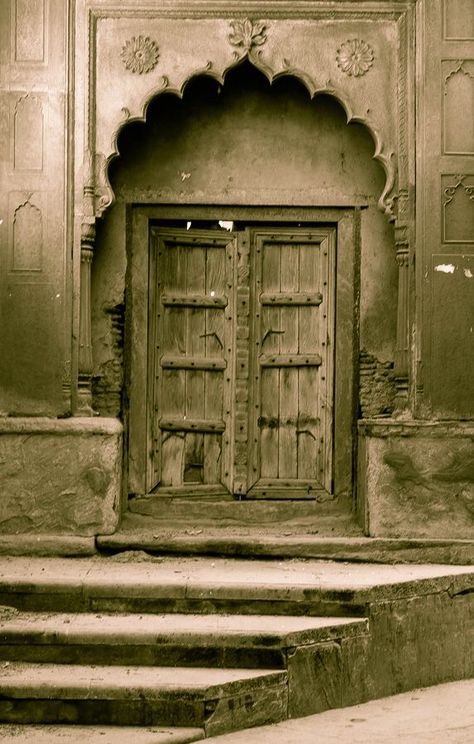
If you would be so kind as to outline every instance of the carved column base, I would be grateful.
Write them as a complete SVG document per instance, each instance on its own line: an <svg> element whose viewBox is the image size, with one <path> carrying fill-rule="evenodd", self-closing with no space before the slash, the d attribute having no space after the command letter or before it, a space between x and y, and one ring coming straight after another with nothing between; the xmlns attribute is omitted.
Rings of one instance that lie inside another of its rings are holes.
<svg viewBox="0 0 474 744"><path fill-rule="evenodd" d="M394 403L394 417L403 417L410 418L411 416L409 410L409 382L408 377L395 377L395 383L397 391Z"/></svg>
<svg viewBox="0 0 474 744"><path fill-rule="evenodd" d="M90 417L94 415L94 412L92 406L92 402L91 381L89 376L79 375L78 379L77 396L77 401L76 410L74 415L80 417Z"/></svg>

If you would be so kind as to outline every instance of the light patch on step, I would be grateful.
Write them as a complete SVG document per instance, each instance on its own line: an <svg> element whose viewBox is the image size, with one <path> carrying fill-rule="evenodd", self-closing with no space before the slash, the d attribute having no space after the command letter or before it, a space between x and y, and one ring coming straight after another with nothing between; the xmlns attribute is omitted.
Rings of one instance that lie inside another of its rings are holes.
<svg viewBox="0 0 474 744"><path fill-rule="evenodd" d="M442 272L448 274L453 274L455 270L455 266L452 264L439 264L433 268L435 271Z"/></svg>

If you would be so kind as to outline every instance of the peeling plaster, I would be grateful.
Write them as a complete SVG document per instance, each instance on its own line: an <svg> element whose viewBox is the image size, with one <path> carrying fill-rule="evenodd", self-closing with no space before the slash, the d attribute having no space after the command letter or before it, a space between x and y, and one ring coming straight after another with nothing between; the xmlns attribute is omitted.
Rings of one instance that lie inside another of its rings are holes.
<svg viewBox="0 0 474 744"><path fill-rule="evenodd" d="M464 268L464 273L465 277L471 279L473 278L473 274L471 270L468 268Z"/></svg>
<svg viewBox="0 0 474 744"><path fill-rule="evenodd" d="M455 266L452 264L439 264L433 268L435 271L442 272L448 274L453 274L455 270Z"/></svg>

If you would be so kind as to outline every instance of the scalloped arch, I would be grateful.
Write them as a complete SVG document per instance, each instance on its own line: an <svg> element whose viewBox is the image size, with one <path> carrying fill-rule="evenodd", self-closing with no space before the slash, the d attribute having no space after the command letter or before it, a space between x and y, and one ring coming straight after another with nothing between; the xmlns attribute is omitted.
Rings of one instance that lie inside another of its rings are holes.
<svg viewBox="0 0 474 744"><path fill-rule="evenodd" d="M102 158L100 180L103 186L99 202L99 217L114 202L115 198L108 176L109 166L113 159L120 156L118 145L119 136L124 127L133 122L146 122L148 108L153 99L166 92L182 99L188 84L197 77L204 76L210 77L223 86L228 73L247 60L266 77L270 85L278 79L287 76L296 79L306 88L311 100L320 95L329 95L337 100L345 112L347 125L352 122L361 124L368 130L373 140L375 149L372 157L382 165L385 175L385 185L378 201L379 208L392 223L395 219L394 208L395 198L393 194L396 180L395 154L393 150L386 151L385 145L379 132L367 116L357 114L346 95L331 85L331 80L323 87L317 86L308 74L303 71L288 65L279 71L273 71L259 58L259 54L251 51L242 56L236 57L232 63L221 72L214 69L211 61L203 68L198 68L185 78L180 88L170 87L167 76L162 76L160 85L153 87L147 94L140 107L140 113L132 115L128 108L123 107L124 118L112 136L112 151L106 158Z"/></svg>

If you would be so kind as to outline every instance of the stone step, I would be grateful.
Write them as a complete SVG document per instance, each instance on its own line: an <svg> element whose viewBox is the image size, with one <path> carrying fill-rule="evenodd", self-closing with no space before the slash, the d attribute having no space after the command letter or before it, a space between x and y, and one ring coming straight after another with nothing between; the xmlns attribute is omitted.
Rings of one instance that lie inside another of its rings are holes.
<svg viewBox="0 0 474 744"><path fill-rule="evenodd" d="M365 609L365 597L356 602L352 582L328 582L325 573L325 565L318 562L282 567L272 561L240 561L216 559L153 558L132 552L115 557L92 559L56 559L26 558L4 559L0 565L0 605L13 606L25 611L66 612L179 613L211 614L218 613L302 615L325 616L362 616Z"/></svg>
<svg viewBox="0 0 474 744"><path fill-rule="evenodd" d="M288 650L365 635L368 631L368 621L362 618L294 617L246 615L139 615L135 614L121 615L78 613L68 614L24 613L7 610L0 614L0 659L14 661L120 665L199 666L262 668L285 668Z"/></svg>
<svg viewBox="0 0 474 744"><path fill-rule="evenodd" d="M436 591L456 592L472 582L472 570L461 566L436 566L348 564L310 560L293 561L245 560L217 558L154 558L142 553L131 552L112 557L70 559L30 557L3 558L0 564L0 605L12 606L25 611L67 612L186 613L204 614L223 613L352 617L366 615L367 604L403 597L429 595Z"/></svg>
<svg viewBox="0 0 474 744"><path fill-rule="evenodd" d="M132 726L177 726L202 728L207 736L219 733L282 720L288 716L288 690L286 671L264 670L163 667L63 665L5 662L0 669L0 721L4 723L51 723Z"/></svg>
<svg viewBox="0 0 474 744"><path fill-rule="evenodd" d="M122 526L126 529L131 527L174 528L189 528L191 533L199 527L205 532L227 527L239 531L252 526L261 529L278 530L285 533L340 535L363 535L363 531L354 518L351 498L343 497L322 501L314 500L239 500L170 498L165 496L150 495L132 498L128 503L128 511Z"/></svg>
<svg viewBox="0 0 474 744"><path fill-rule="evenodd" d="M457 564L472 565L474 561L474 540L443 540L383 538L364 537L351 515L340 514L311 516L311 511L322 506L311 502L292 502L296 508L294 516L290 518L288 503L269 503L268 510L258 514L263 502L223 502L219 519L212 519L213 505L208 502L190 504L187 518L181 516L182 504L176 499L170 503L170 513L160 518L146 515L148 509L152 512L157 508L137 500L136 509L142 510L143 514L129 511L124 515L119 529L113 535L99 535L96 540L97 547L104 554L135 550L161 555L220 556L247 558L313 559L324 560L370 562L385 564L411 563L416 564ZM41 554L41 544L25 541L24 554ZM15 536L15 542L4 548L14 554L21 554L21 536ZM50 546L50 551L67 549L67 545ZM48 546L45 542L42 553L48 555ZM203 503L208 512L202 516ZM0 553L4 538L0 537ZM188 515L197 510L197 517ZM277 515L282 508L281 520Z"/></svg>
<svg viewBox="0 0 474 744"><path fill-rule="evenodd" d="M188 744L205 738L205 733L202 728L177 727L154 727L104 726L56 725L0 724L0 740L5 744L76 744L81 741L85 744L148 744Z"/></svg>

